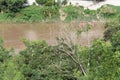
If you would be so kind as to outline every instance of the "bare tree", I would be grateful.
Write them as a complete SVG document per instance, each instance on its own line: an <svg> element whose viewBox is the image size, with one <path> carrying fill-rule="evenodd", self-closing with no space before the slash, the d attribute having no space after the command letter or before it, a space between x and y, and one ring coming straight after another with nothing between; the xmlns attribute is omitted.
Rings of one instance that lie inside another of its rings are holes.
<svg viewBox="0 0 120 80"><path fill-rule="evenodd" d="M71 58L71 60L75 62L75 63L78 67L81 73L85 76L87 75L86 71L83 66L81 62L80 61L76 55L75 57L76 53L76 46L75 45L79 44L77 43L79 38L77 34L76 35L77 28L74 27L76 26L72 27L74 26L69 26L67 27L63 27L60 32L60 36L61 37L57 38L58 42L58 49L57 47L58 51L59 51L67 55Z"/></svg>

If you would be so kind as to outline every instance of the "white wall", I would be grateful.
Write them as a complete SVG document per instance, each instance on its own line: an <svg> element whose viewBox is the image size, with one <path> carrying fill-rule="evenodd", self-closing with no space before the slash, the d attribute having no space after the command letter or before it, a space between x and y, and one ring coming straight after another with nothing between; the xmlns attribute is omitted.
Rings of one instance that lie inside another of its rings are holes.
<svg viewBox="0 0 120 80"><path fill-rule="evenodd" d="M33 5L31 4L36 3L37 4L35 0L27 0L28 5Z"/></svg>

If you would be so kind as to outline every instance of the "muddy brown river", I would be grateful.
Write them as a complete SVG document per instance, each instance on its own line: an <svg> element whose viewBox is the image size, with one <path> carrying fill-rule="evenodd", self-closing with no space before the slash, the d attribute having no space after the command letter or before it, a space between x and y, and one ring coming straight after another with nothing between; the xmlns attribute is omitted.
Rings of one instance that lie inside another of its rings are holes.
<svg viewBox="0 0 120 80"><path fill-rule="evenodd" d="M52 45L56 43L56 37L60 37L62 33L67 33L63 35L67 36L65 35L70 36L72 36L71 39L72 40L76 39L73 31L76 31L73 28L78 29L84 28L83 27L83 25L87 22L73 22L69 23L57 22L41 22L39 23L10 23L0 23L0 38L1 36L4 40L4 43L5 47L9 49L10 48L16 48L14 49L18 51L18 50L23 49L25 48L24 44L22 42L22 38L26 38L30 40L45 40L50 44ZM103 23L95 22L93 23L92 24L92 28L87 32L83 32L80 36L79 41L77 40L81 45L85 45L85 46L92 43L91 42L91 41L97 38L102 38L103 36L104 27L103 26L104 24ZM66 28L66 30L62 30L64 29ZM70 28L71 26L72 28Z"/></svg>

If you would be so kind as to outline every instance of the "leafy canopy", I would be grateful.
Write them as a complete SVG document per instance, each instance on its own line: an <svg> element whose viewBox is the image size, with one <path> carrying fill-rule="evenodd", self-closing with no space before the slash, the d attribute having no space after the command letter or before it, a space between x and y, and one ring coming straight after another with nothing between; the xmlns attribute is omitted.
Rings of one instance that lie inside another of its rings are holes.
<svg viewBox="0 0 120 80"><path fill-rule="evenodd" d="M24 3L25 5L26 0L0 0L0 11L3 12L11 12L9 11L15 12L19 11L23 6Z"/></svg>

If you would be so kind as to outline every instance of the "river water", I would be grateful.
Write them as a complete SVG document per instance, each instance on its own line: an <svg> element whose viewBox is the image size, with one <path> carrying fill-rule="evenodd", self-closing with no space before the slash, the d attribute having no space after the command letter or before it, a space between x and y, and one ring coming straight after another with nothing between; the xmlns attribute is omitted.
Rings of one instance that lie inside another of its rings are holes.
<svg viewBox="0 0 120 80"><path fill-rule="evenodd" d="M60 37L62 33L66 33L64 35L71 36L71 40L75 40L76 38L74 34L75 29L81 29L81 26L85 25L84 24L84 22L73 22L69 23L57 22L49 22L43 23L45 22L42 22L38 23L21 23L23 24L17 23L0 23L0 38L1 36L4 40L5 47L9 49L10 48L15 48L17 50L24 49L25 47L22 41L23 38L26 38L30 40L45 40L51 45L56 44L56 37ZM102 23L94 23L92 28L87 32L83 32L80 37L80 41L76 40L77 44L79 41L81 45L86 45L84 46L88 45L88 41L89 39L89 44L91 44L91 41L94 39L98 38L102 38L104 29ZM63 29L67 28L66 29L66 30ZM74 27L74 31L73 29ZM63 35L61 36L63 37ZM70 28L71 27L73 28Z"/></svg>

